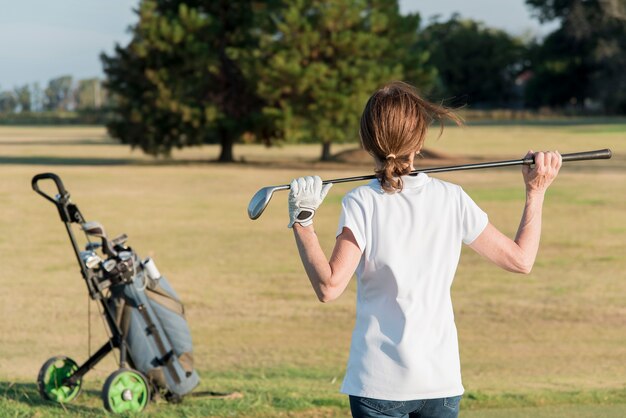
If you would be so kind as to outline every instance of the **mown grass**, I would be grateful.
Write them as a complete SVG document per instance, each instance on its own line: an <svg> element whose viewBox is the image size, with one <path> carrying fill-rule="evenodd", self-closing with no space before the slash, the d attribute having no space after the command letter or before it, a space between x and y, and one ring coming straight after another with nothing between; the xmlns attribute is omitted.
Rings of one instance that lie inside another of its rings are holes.
<svg viewBox="0 0 626 418"><path fill-rule="evenodd" d="M218 388L215 392L236 394L233 398L223 398L217 395L199 393L186 399L183 404L173 405L160 401L149 406L145 415L153 417L231 417L235 416L262 417L285 416L293 412L307 416L342 416L346 408L346 400L335 391L328 391L326 387L333 384L323 376L316 375L314 371L305 372L287 369L280 371L250 371L242 373L202 374L203 381L211 382L205 386ZM3 416L30 416L40 414L44 416L102 416L103 410L100 395L100 387L91 382L76 401L66 405L55 405L41 401L35 384L31 383L0 384L0 392L5 395L0 404Z"/></svg>
<svg viewBox="0 0 626 418"><path fill-rule="evenodd" d="M319 370L282 369L278 370L251 370L241 373L202 374L203 380L212 382L207 386L219 388L218 392L236 394L230 398L224 398L218 395L201 393L186 399L182 405L171 405L161 401L150 405L144 415L151 417L230 417L234 416L251 417L295 416L314 417L337 417L346 416L349 407L346 397L337 393L338 380ZM592 390L570 392L540 391L520 393L503 393L493 394L476 391L467 391L463 400L463 417L485 416L504 417L512 413L522 416L571 416L556 413L556 411L578 411L576 416L595 417L600 416L607 417L613 415L599 415L599 411L626 412L626 390ZM77 400L67 405L56 405L40 400L35 383L0 383L2 416L28 417L33 416L59 417L66 416L89 417L101 416L103 412L100 397L100 387L93 382L88 383Z"/></svg>
<svg viewBox="0 0 626 418"><path fill-rule="evenodd" d="M0 128L0 259L3 265L0 310L0 416L102 416L99 394L102 382L117 366L112 355L86 376L86 392L66 409L39 401L34 383L39 367L49 357L62 353L82 362L88 356L88 297L55 208L30 190L30 178L43 170L59 173L85 217L103 222L111 235L127 232L132 246L143 256L151 255L185 302L195 343L197 363L203 379L199 391L238 391L244 398L228 400L193 398L179 406L160 404L150 406L150 416L311 416L347 416L347 400L337 392L344 372L354 314L354 282L337 302L325 305L318 303L303 273L287 223L286 194L278 193L258 221L247 220L246 207L250 198L261 186L286 183L295 176L313 173L329 178L363 174L368 167L314 162L319 152L318 146L287 146L272 150L257 146L237 146L235 155L247 163L225 165L206 163L218 153L216 146L177 151L172 160L155 161L110 141L100 128ZM523 155L528 148L571 152L610 147L616 156L610 161L568 164L547 195L540 253L531 276L520 276L501 271L464 249L453 291L466 393L462 416L612 417L626 416L626 341L624 297L626 293L626 139L623 125L467 127L447 130L441 139L428 143L431 148L470 160L507 159ZM475 172L451 173L438 177L461 184L503 232L514 236L525 197L518 168ZM342 195L355 185L335 185L316 217L316 230L327 253L331 250ZM95 304L91 304L91 353L107 339ZM437 161L424 161L424 165L439 165Z"/></svg>

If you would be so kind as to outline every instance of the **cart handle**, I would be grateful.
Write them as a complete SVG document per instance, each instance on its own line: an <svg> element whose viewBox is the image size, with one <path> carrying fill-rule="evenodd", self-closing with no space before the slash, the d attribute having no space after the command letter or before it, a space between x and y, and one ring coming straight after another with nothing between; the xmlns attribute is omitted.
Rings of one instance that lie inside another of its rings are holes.
<svg viewBox="0 0 626 418"><path fill-rule="evenodd" d="M33 190L48 200L56 204L58 203L56 199L42 191L39 187L38 181L42 180L49 179L54 181L61 197L61 198L65 198L69 197L69 193L66 190L59 176L53 173L41 173L36 175L32 178L31 185Z"/></svg>

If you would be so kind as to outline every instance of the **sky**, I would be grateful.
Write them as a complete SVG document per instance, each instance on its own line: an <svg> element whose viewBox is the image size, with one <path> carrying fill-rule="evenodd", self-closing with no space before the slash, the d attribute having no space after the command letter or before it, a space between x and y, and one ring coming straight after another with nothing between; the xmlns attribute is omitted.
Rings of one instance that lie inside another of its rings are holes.
<svg viewBox="0 0 626 418"><path fill-rule="evenodd" d="M11 89L16 86L38 82L43 88L51 78L69 74L76 79L104 77L99 56L102 52L110 54L116 43L125 44L131 39L127 28L138 20L134 11L140 0L0 0L0 90ZM544 35L555 29L554 25L542 26L532 17L523 0L400 0L401 13L419 12L426 23L431 16L440 15L442 20L446 20L456 11L462 16L485 22L489 26L503 29L515 35L520 35L529 31L538 35Z"/></svg>
<svg viewBox="0 0 626 418"><path fill-rule="evenodd" d="M423 24L427 24L429 19L434 16L440 15L440 20L446 21L455 12L459 12L463 17L484 22L487 26L502 29L514 35L522 35L526 33L531 33L538 36L544 36L558 27L558 22L542 25L532 15L531 11L526 5L524 0L399 0L401 13L419 12L422 17Z"/></svg>

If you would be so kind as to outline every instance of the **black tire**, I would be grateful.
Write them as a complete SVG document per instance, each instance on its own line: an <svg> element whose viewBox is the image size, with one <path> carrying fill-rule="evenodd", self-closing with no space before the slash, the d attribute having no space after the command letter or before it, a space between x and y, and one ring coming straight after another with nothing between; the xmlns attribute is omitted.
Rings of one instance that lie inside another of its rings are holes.
<svg viewBox="0 0 626 418"><path fill-rule="evenodd" d="M105 381L101 395L105 409L110 412L115 413L135 413L143 411L149 403L150 397L150 387L146 378L141 372L135 370L122 368L112 373Z"/></svg>

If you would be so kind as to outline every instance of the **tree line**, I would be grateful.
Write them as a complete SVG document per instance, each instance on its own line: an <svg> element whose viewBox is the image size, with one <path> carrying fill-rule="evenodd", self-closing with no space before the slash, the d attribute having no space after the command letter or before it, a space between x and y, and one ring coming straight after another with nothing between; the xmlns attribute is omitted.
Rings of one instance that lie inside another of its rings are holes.
<svg viewBox="0 0 626 418"><path fill-rule="evenodd" d="M112 137L155 156L170 154L172 149L212 143L221 144L220 161L233 161L233 144L238 142L285 143L321 143L321 159L331 157L331 144L355 140L359 115L367 98L381 83L398 78L416 85L424 96L456 108L467 105L473 108L555 108L611 114L626 114L626 6L624 0L525 0L539 21L559 20L561 26L543 39L524 39L453 14L448 20L423 21L418 13L402 15L395 0L142 0L137 9L139 20L131 29L132 39L128 45L117 45L113 53L100 55L106 77L103 90L107 90L107 128ZM50 103L65 103L65 96L52 94Z"/></svg>
<svg viewBox="0 0 626 418"><path fill-rule="evenodd" d="M0 90L0 113L6 114L40 112L65 112L85 110L100 109L107 105L107 94L101 79L96 78L80 79L75 83L71 76L67 75L51 79L44 90L39 83L26 84L16 87L11 90Z"/></svg>

